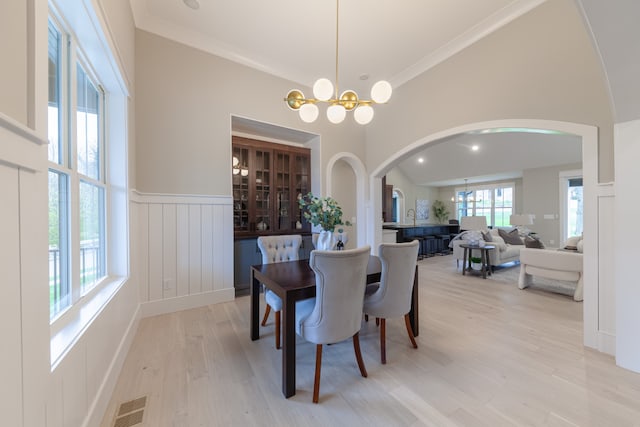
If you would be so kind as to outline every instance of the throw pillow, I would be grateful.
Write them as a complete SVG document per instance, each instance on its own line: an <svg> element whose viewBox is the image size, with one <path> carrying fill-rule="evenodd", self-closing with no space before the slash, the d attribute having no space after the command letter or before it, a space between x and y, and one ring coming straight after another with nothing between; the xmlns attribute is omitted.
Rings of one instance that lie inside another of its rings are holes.
<svg viewBox="0 0 640 427"><path fill-rule="evenodd" d="M497 229L500 236L504 239L505 243L515 245L524 245L524 243L518 234L518 230L516 229L511 230L513 231L507 232L501 229Z"/></svg>
<svg viewBox="0 0 640 427"><path fill-rule="evenodd" d="M524 240L525 246L526 248L530 248L545 249L544 243L538 238L533 237L529 236L525 236Z"/></svg>
<svg viewBox="0 0 640 427"><path fill-rule="evenodd" d="M488 231L486 232L482 232L482 235L485 242L492 242L493 240L491 233Z"/></svg>

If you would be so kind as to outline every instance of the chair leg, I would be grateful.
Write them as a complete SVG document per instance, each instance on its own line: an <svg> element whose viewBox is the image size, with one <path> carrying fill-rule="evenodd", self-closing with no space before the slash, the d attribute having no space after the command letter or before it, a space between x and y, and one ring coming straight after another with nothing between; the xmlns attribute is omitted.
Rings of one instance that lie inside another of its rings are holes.
<svg viewBox="0 0 640 427"><path fill-rule="evenodd" d="M322 344L317 344L316 349L316 360L315 375L314 382L313 399L313 403L318 403L319 394L320 380L321 367L322 357Z"/></svg>
<svg viewBox="0 0 640 427"><path fill-rule="evenodd" d="M381 362L382 364L386 364L386 319L381 317L380 322L380 336L381 358Z"/></svg>
<svg viewBox="0 0 640 427"><path fill-rule="evenodd" d="M353 339L354 350L358 366L360 370L362 377L366 377L368 376L362 357L359 341L359 332L356 332L356 334L354 334Z"/></svg>
<svg viewBox="0 0 640 427"><path fill-rule="evenodd" d="M269 315L271 310L271 306L268 304L267 304L261 325L264 326L265 326Z"/></svg>
<svg viewBox="0 0 640 427"><path fill-rule="evenodd" d="M276 349L280 349L281 347L281 341L280 337L281 329L281 311L276 311L275 314L275 341Z"/></svg>
<svg viewBox="0 0 640 427"><path fill-rule="evenodd" d="M405 317L405 323L409 337L410 340L413 346L413 348L418 348L417 344L414 337L410 321L409 314L405 314L404 319Z"/></svg>

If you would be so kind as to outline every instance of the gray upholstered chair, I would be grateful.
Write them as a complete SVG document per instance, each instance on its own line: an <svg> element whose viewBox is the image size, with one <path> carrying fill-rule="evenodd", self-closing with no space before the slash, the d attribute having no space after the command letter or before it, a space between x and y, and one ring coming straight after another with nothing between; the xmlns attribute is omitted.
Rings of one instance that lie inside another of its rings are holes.
<svg viewBox="0 0 640 427"><path fill-rule="evenodd" d="M299 249L301 245L302 239L300 235L280 235L278 236L262 236L257 238L257 243L262 255L262 263L266 264L287 261L299 260ZM282 309L282 300L273 292L267 289L265 293L266 310L261 325L265 326L271 310L275 311L275 344L277 349L281 348L280 340L281 322L280 313Z"/></svg>
<svg viewBox="0 0 640 427"><path fill-rule="evenodd" d="M339 251L322 251L316 250L311 252L310 265L315 273L316 281L316 297L298 302L296 306L296 333L306 340L316 344L316 360L313 399L313 403L318 403L322 354L322 345L336 343L352 337L356 359L362 376L367 376L359 345L359 332L361 327L363 302L366 283L366 273L370 250L369 245L361 248Z"/></svg>
<svg viewBox="0 0 640 427"><path fill-rule="evenodd" d="M379 248L379 256L382 266L381 278L380 283L369 285L369 287L378 286L377 290L365 297L363 311L366 316L373 316L379 319L380 331L381 363L386 364L386 319L396 317L404 316L406 328L413 347L417 349L417 346L410 323L408 314L411 308L411 301L415 272L416 259L419 247L419 242L415 240L407 243L382 243Z"/></svg>

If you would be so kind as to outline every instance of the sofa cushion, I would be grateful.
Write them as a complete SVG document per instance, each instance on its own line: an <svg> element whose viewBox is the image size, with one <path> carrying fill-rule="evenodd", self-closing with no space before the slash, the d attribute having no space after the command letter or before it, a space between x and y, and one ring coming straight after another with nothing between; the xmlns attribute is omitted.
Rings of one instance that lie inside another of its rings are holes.
<svg viewBox="0 0 640 427"><path fill-rule="evenodd" d="M543 242L538 238L530 236L525 236L524 241L525 247L529 248L544 249L545 249L545 246Z"/></svg>
<svg viewBox="0 0 640 427"><path fill-rule="evenodd" d="M518 230L516 229L511 230L513 231L507 232L501 229L497 229L500 236L504 239L505 243L515 245L524 245L524 243L518 234Z"/></svg>
<svg viewBox="0 0 640 427"><path fill-rule="evenodd" d="M486 232L482 232L482 235L485 242L493 242L492 234L488 231Z"/></svg>

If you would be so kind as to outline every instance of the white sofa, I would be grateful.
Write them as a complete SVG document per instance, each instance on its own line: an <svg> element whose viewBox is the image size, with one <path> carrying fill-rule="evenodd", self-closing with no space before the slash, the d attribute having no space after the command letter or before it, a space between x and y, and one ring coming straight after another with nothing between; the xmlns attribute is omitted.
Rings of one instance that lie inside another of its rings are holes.
<svg viewBox="0 0 640 427"><path fill-rule="evenodd" d="M537 276L555 280L570 281L576 281L576 286L573 297L575 301L583 301L583 254L579 251L568 251L549 249L541 249L523 248L520 252L520 273L518 285L520 289L524 289L532 284L533 276Z"/></svg>
<svg viewBox="0 0 640 427"><path fill-rule="evenodd" d="M488 231L491 234L492 242L486 242L487 245L495 246L495 249L488 251L489 257L489 264L493 267L498 266L505 263L519 261L520 259L520 251L526 246L522 245L514 245L505 243L504 239L498 235L498 229L492 229ZM459 244L468 243L468 242L465 238L465 231L451 241L450 246L458 264L463 260L464 250Z"/></svg>

